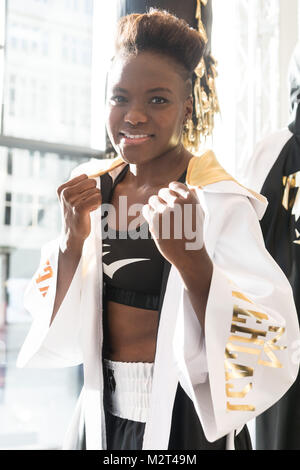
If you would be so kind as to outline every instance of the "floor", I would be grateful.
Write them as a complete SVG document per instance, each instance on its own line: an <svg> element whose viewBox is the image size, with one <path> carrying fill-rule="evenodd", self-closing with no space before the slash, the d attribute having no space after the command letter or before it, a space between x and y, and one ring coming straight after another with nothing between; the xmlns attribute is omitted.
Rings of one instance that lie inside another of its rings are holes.
<svg viewBox="0 0 300 470"><path fill-rule="evenodd" d="M0 450L13 450L30 449L41 450L61 448L63 438L80 392L82 381L82 367L76 367L61 369L16 369L16 358L30 325L25 323L18 323L8 325L0 331Z"/></svg>

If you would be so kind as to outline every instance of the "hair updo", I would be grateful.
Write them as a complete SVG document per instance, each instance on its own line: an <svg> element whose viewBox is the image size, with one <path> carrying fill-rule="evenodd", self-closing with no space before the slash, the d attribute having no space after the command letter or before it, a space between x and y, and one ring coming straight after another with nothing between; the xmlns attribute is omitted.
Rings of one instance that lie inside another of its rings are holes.
<svg viewBox="0 0 300 470"><path fill-rule="evenodd" d="M205 42L203 37L195 29L191 28L185 20L180 19L166 11L155 9L150 9L149 13L141 14L131 14L124 17L119 21L116 33L115 50L115 55L136 55L141 52L152 52L164 55L170 57L182 66L187 75L186 78L190 77L200 61L204 52Z"/></svg>

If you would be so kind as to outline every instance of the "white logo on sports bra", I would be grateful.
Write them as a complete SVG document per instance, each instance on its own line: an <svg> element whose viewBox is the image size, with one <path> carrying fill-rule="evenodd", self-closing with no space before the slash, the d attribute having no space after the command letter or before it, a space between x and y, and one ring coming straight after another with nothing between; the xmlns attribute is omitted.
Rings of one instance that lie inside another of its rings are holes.
<svg viewBox="0 0 300 470"><path fill-rule="evenodd" d="M136 262L149 260L151 259L143 258L131 258L133 259L128 259L120 260L113 262L109 265L108 265L103 262L103 269L104 273L112 279L115 273L120 269L125 266ZM104 253L103 251L103 256L110 253L110 251L105 251ZM105 247L109 247L110 245L105 244L107 245L102 245Z"/></svg>

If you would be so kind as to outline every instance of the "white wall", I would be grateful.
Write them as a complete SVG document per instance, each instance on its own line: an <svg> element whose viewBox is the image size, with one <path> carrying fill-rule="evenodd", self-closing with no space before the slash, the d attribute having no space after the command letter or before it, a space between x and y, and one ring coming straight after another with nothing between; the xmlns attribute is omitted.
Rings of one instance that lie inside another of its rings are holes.
<svg viewBox="0 0 300 470"><path fill-rule="evenodd" d="M290 58L299 36L299 0L231 0L227 3L222 0L213 0L213 20L212 53L218 63L217 89L220 101L221 117L216 119L213 146L221 163L229 172L242 181L245 168L254 151L256 144L269 134L289 124L289 102L288 69Z"/></svg>
<svg viewBox="0 0 300 470"><path fill-rule="evenodd" d="M288 75L288 69L291 56L294 48L299 38L300 14L300 0L280 0L280 31L279 53L280 77L279 118L279 126L282 127L286 126L290 119L289 114L289 98Z"/></svg>

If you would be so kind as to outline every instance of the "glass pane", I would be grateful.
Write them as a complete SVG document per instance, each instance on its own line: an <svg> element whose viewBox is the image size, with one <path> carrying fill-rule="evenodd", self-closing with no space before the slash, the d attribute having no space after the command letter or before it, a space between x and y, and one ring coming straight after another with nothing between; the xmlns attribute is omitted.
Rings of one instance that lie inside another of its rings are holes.
<svg viewBox="0 0 300 470"><path fill-rule="evenodd" d="M3 90L4 68L4 52L5 30L5 0L0 0L0 106L2 109ZM2 130L2 113L0 113L0 130ZM1 377L0 375L0 379L1 381Z"/></svg>
<svg viewBox="0 0 300 470"><path fill-rule="evenodd" d="M4 131L6 135L85 146L90 146L91 138L91 101L93 0L79 0L75 1L39 0L8 0L7 25L7 42L4 93Z"/></svg>
<svg viewBox="0 0 300 470"><path fill-rule="evenodd" d="M71 170L86 159L23 149L9 149L0 146L0 326L0 449L51 449L60 448L77 400L82 383L82 367L59 369L16 369L16 358L28 332L32 319L23 304L24 293L29 281L38 267L41 245L57 237L61 226L61 216L56 191L58 186L69 178Z"/></svg>
<svg viewBox="0 0 300 470"><path fill-rule="evenodd" d="M4 203L4 212L0 223L1 239L1 246L8 247L9 254L8 259L9 275L6 284L9 290L9 296L7 308L7 323L25 320L29 317L23 307L15 308L14 295L14 286L22 279L24 286L33 275L39 260L40 247L45 243L56 238L59 234L61 222L60 210L56 192L58 186L68 179L73 168L87 159L77 158L50 153L33 152L22 149L8 149L0 146L1 175L4 177L1 189L1 199ZM13 161L12 165L6 165L9 159ZM22 301L19 288L16 293Z"/></svg>

